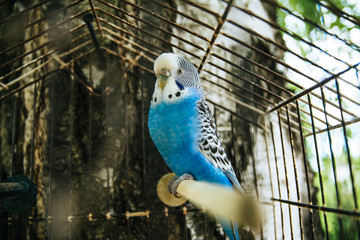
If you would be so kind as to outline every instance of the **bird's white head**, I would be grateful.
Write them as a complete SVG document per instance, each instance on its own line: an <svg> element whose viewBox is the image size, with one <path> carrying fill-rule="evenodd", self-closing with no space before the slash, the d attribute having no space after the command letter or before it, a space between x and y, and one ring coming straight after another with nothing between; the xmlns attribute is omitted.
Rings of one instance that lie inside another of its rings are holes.
<svg viewBox="0 0 360 240"><path fill-rule="evenodd" d="M203 92L197 71L193 64L181 57L175 54L171 53L163 53L155 60L154 65L154 71L157 79L153 96L152 103L154 104L162 102L171 102L176 101L182 99L186 95L187 89L192 87L200 90L201 94Z"/></svg>

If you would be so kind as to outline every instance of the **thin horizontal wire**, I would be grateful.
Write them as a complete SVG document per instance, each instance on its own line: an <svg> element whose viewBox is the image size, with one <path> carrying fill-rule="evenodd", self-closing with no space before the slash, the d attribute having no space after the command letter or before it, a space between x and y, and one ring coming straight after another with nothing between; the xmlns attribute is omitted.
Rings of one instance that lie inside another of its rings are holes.
<svg viewBox="0 0 360 240"><path fill-rule="evenodd" d="M301 202L297 202L289 200L276 198L271 198L271 200L296 206L304 208L316 210L324 212L330 212L342 215L346 215L351 216L358 218L360 217L360 212L342 209L333 208L315 205L303 203Z"/></svg>
<svg viewBox="0 0 360 240"><path fill-rule="evenodd" d="M65 69L68 73L74 77L73 79L77 80L79 83L83 85L88 92L93 96L99 97L102 95L100 94L95 92L91 86L86 83L73 71L72 70L70 67L71 62L67 63L63 62L59 55L54 55L54 60L60 64L61 68L61 69Z"/></svg>
<svg viewBox="0 0 360 240"><path fill-rule="evenodd" d="M249 104L237 99L223 93L217 90L213 87L205 85L204 84L205 89L210 89L212 93L215 93L221 96L226 98L232 102L236 104L244 107L258 113L262 115L264 115L265 111L263 110L261 110L253 106L249 105Z"/></svg>
<svg viewBox="0 0 360 240"><path fill-rule="evenodd" d="M67 62L68 65L72 64L85 57L88 55L89 55L96 51L96 49L95 48L91 48L91 49L76 57L71 59ZM93 41L89 41L89 43L91 42ZM63 55L58 55L61 56Z"/></svg>
<svg viewBox="0 0 360 240"><path fill-rule="evenodd" d="M255 87L264 92L280 100L284 100L285 99L275 93L267 89L266 88L259 85L258 84L251 81L241 76L239 76L229 70L222 67L217 64L214 63L210 61L207 61L208 64L219 69L228 74L249 84L254 87Z"/></svg>
<svg viewBox="0 0 360 240"><path fill-rule="evenodd" d="M213 31L215 31L215 28L212 26L200 20L182 12L176 9L171 7L168 5L155 0L150 0L163 8L165 8L169 10L190 20L193 22L197 23Z"/></svg>
<svg viewBox="0 0 360 240"><path fill-rule="evenodd" d="M257 66L257 67L266 71L272 75L278 78L280 78L287 82L292 84L293 85L302 89L303 89L303 86L291 80L285 76L279 73L278 73L271 69L259 63L236 52L220 44L215 44L216 46L225 51L230 53L235 56L242 59L247 62L251 63L253 65Z"/></svg>
<svg viewBox="0 0 360 240"><path fill-rule="evenodd" d="M103 219L109 221L114 218L123 218L144 217L149 218L153 215L162 215L166 216L166 214L179 214L184 215L184 209L174 208L164 210L149 210L133 212L113 213L107 213L103 214L99 213L90 213L86 215L82 214L76 214L65 217L56 217L52 216L44 217L39 217L35 218L31 217L27 218L6 218L0 219L0 223L25 223L42 222L46 222L51 223L55 221L53 220L60 221L66 221L71 222L75 220L84 221L88 221L99 220ZM186 208L186 213L202 212L205 210L194 208Z"/></svg>
<svg viewBox="0 0 360 240"><path fill-rule="evenodd" d="M360 26L360 20L354 16L350 15L346 12L340 9L333 4L329 1L325 1L325 3L321 2L322 1L316 0L315 0L317 4L318 4L323 7L329 10L339 17L347 20L358 26ZM326 2L326 4L330 4L329 5L325 5Z"/></svg>
<svg viewBox="0 0 360 240"><path fill-rule="evenodd" d="M290 118L290 121L293 127L295 127L291 129L298 134L300 134L300 128L298 122L297 122L293 119L296 119L296 116L295 112L289 111L289 114L294 118ZM288 128L287 123L286 115L286 111L282 108L280 112L280 116L283 124L283 126L286 130ZM303 122L308 124L309 126L310 124L311 123L306 120L302 120ZM302 127L305 128L306 131L311 131L310 129L305 126ZM318 129L320 128L317 128L315 125L316 129Z"/></svg>
<svg viewBox="0 0 360 240"><path fill-rule="evenodd" d="M5 84L5 87L1 89L0 87L0 91L4 89L10 89L8 88L16 83L17 83L25 78L26 78L30 75L46 66L46 65L50 64L53 59L51 57L44 62L27 72L18 77L11 81Z"/></svg>
<svg viewBox="0 0 360 240"><path fill-rule="evenodd" d="M269 58L274 61L275 61L293 71L303 76L316 83L320 82L319 81L315 79L295 68L286 63L285 62L274 57L269 54L262 51L226 33L222 32L220 33L232 40L237 42L248 48L257 52ZM221 48L226 51L231 53L236 56L246 61L256 65L265 70L291 84L303 90L305 90L303 86L291 80L285 76L278 73L270 69L263 65L241 55L230 49L223 46L219 44L215 44L220 48ZM342 93L342 97L343 96L348 100L352 102L357 105L360 105L360 103L355 101L352 97L348 97ZM346 83L357 89L360 87L342 78L338 78L340 79ZM318 65L314 65L314 66L319 68L331 75L335 74ZM336 93L336 90L328 86L325 86L325 88L329 89L331 92Z"/></svg>
<svg viewBox="0 0 360 240"><path fill-rule="evenodd" d="M232 114L238 118L239 118L245 121L250 123L266 132L267 132L265 126L260 125L252 120L245 117L224 106L219 104L215 102L210 99L207 98L207 101L212 104L218 108L220 108Z"/></svg>
<svg viewBox="0 0 360 240"><path fill-rule="evenodd" d="M332 75L334 74L319 65L304 57L296 53L287 47L281 44L276 42L269 38L260 34L249 28L243 26L238 23L231 20L227 20L228 22L241 29L247 32L252 35L256 36L273 45L287 52L288 52L302 60L309 63L314 66ZM341 79L341 80L354 87L358 88L357 86L350 82L342 78ZM269 22L273 24L275 23Z"/></svg>
<svg viewBox="0 0 360 240"><path fill-rule="evenodd" d="M244 95L239 94L226 87L219 84L215 83L214 82L210 80L205 77L203 77L200 79L206 82L206 83L210 83L210 84L222 89L239 98L241 98L245 100L248 104L249 102L251 103L256 107L258 106L262 108L262 115L267 108L267 105L265 105L259 102ZM224 94L223 92L222 94Z"/></svg>
<svg viewBox="0 0 360 240"><path fill-rule="evenodd" d="M46 77L57 72L61 70L62 69L59 68L52 70L39 77L32 81L28 83L24 84L17 88L11 91L0 97L0 102L6 99L11 96L27 87L28 87L34 84L43 79L47 80L46 79Z"/></svg>
<svg viewBox="0 0 360 240"><path fill-rule="evenodd" d="M74 2L73 2L66 6L56 10L41 18L20 28L17 28L15 31L11 32L4 36L0 38L2 40L3 40L21 31L23 31L28 28L39 23L40 23L51 16L52 16L67 9L76 5L85 0L78 0ZM76 15L78 15L77 13Z"/></svg>
<svg viewBox="0 0 360 240"><path fill-rule="evenodd" d="M313 43L303 38L299 35L289 30L286 30L273 22L271 22L255 14L249 10L234 4L234 8L235 7L241 11L245 12L246 13L251 16L255 17L264 22L282 31L286 34L293 38L305 43L306 44L322 52L330 57L334 58L336 60L345 64L350 67L352 65L339 58L334 56L321 48Z"/></svg>
<svg viewBox="0 0 360 240"><path fill-rule="evenodd" d="M146 13L163 21L173 26L191 34L192 35L197 37L207 42L209 42L209 40L205 37L200 34L197 33L176 23L169 20L167 18L157 14L145 8L133 3L128 1L129 0L123 0L121 1L140 10ZM103 1L101 0L96 0L99 1Z"/></svg>
<svg viewBox="0 0 360 240"><path fill-rule="evenodd" d="M308 77L308 76L299 70L297 68L293 67L282 60L277 58L270 54L265 52L262 50L243 41L227 33L222 31L220 34L240 44L245 47L262 55L272 60L293 71L306 77ZM301 85L300 87L302 87Z"/></svg>
<svg viewBox="0 0 360 240"><path fill-rule="evenodd" d="M73 39L69 42L65 42L65 44L51 50L35 59L32 60L27 63L8 73L0 77L0 81L2 81L8 77L16 73L33 64L41 60L55 52L71 44L88 35L90 34L88 33L84 33ZM44 44L25 53L20 55L15 59L19 59L24 57L54 42L58 40L56 39L48 41ZM74 31L71 30L77 30L86 25L84 24L76 27L58 36L60 38L65 36L68 35ZM5 63L7 64L2 65L2 66L6 65L5 66L9 64L10 63Z"/></svg>
<svg viewBox="0 0 360 240"><path fill-rule="evenodd" d="M90 40L88 40L84 42L80 44L79 44L75 47L74 47L67 51L65 51L58 55L61 57L66 56L64 55L68 55L75 52L76 51L81 50L79 49L83 48L88 45L92 45L90 44L94 41Z"/></svg>
<svg viewBox="0 0 360 240"><path fill-rule="evenodd" d="M256 105L259 105L265 109L268 108L268 105L265 105L255 100L258 99L258 98L253 99L249 98L235 92L230 88L230 89L227 87L219 84L203 76L201 76L201 79L227 91L233 94L237 97L245 99L247 102L251 102ZM227 80L217 75L210 72L208 72L208 73L217 77L217 78L225 81L228 82ZM292 119L290 120L294 127L299 128L298 124ZM238 87L244 91L249 91L247 88L243 88L240 86L234 86ZM288 113L294 117L296 117L296 114L291 112ZM285 120L286 120L283 113L281 113L281 118ZM305 122L309 124L310 126L310 123L305 120L302 120ZM292 129L296 132L299 133L297 129ZM265 102L266 100L270 102L268 99L265 98L264 97ZM260 98L263 98L260 94L259 97ZM308 130L307 128L306 130L310 132L309 128ZM229 82L230 84L233 82ZM318 120L321 121L321 119Z"/></svg>
<svg viewBox="0 0 360 240"><path fill-rule="evenodd" d="M173 44L166 39L164 38L162 38L157 35L147 31L140 28L139 27L127 22L124 20L116 16L111 16L114 18L124 23L128 24L135 29L140 31L150 36L155 39L159 40L168 44L190 55L195 57L196 58L200 58L192 52L189 51L174 44ZM116 25L109 22L103 18L100 17L99 20L120 31L129 35L143 42L158 48L158 49L162 49L162 51L166 51L166 49L161 48L145 40L139 36L136 35ZM107 12L106 11L98 10L101 12L105 14L107 14Z"/></svg>
<svg viewBox="0 0 360 240"><path fill-rule="evenodd" d="M360 122L360 118L356 118L349 121L345 122L344 123L345 126L348 126L352 124ZM330 131L333 130L337 129L343 126L344 125L342 123L332 126L330 126L329 129ZM327 131L326 127L325 129L322 129L315 132L315 134L317 134L322 133ZM310 134L304 135L305 138L309 136L314 135L312 133Z"/></svg>
<svg viewBox="0 0 360 240"><path fill-rule="evenodd" d="M285 46L282 45L275 42L271 42L282 49L291 53L303 60L317 67L330 74L334 74L324 68L309 60L293 52ZM264 54L265 53L261 50L255 47L245 43L239 39L236 38L224 32L219 32L223 35L235 41L236 41L245 46L260 53ZM250 10L242 8L238 10L243 10L248 14L256 17L273 27L283 31L287 31L285 30L280 28L280 26L272 22L266 20L253 13ZM221 18L219 14L196 4L190 1L185 1L185 2L198 8L217 17L217 18ZM271 56L273 60L274 60L285 66L286 65L294 71L300 74L304 74L303 73L294 68L292 68L288 65L282 61ZM348 82L343 79L346 83L347 83L355 87L358 87L350 82ZM258 36L263 38L263 39L267 41L270 39L264 39L267 37L264 37L259 34ZM243 27L241 28L246 31L246 30L248 30ZM306 75L305 76L310 79L312 78ZM235 4L233 5L240 8L240 7ZM269 53L267 56L270 57Z"/></svg>
<svg viewBox="0 0 360 240"><path fill-rule="evenodd" d="M49 28L35 35L36 37L37 38L44 34L48 32L53 28L58 27L72 20L85 13L90 10L85 10L76 14L65 20L64 21L54 25L52 28ZM16 44L2 52L0 52L0 56L1 55L9 51L9 49L13 49L17 47L22 47L23 45L24 44L32 40L33 40L31 36L30 39L25 40L20 43ZM12 63L21 58L20 56L26 56L23 54L19 56L1 65L0 68L2 68L10 63ZM39 48L43 46L43 45L47 45L49 44L48 42L38 47ZM85 24L83 24L79 26L79 28L83 26ZM55 40L56 39L52 40L55 41ZM75 28L77 28L76 26ZM32 52L34 52L33 50Z"/></svg>
<svg viewBox="0 0 360 240"><path fill-rule="evenodd" d="M247 68L240 66L229 60L215 53L211 53L211 55L219 59L236 68L243 71L260 80L286 93L291 96L292 94L291 92L283 87L276 84L277 83L272 82L264 77L247 69Z"/></svg>
<svg viewBox="0 0 360 240"><path fill-rule="evenodd" d="M155 49L157 49L163 52L166 51L165 49L161 47L144 40L144 39L126 30L111 23L100 17L99 20L109 26L116 29L117 30L127 35L132 37L137 40L139 40L139 41L147 44ZM110 40L117 44L119 43L115 41L112 41L116 39L107 38ZM107 27L103 26L104 29L107 29ZM121 36L117 35L115 36L119 37ZM124 36L123 38L125 38ZM122 47L124 47L123 45Z"/></svg>
<svg viewBox="0 0 360 240"><path fill-rule="evenodd" d="M317 88L324 85L325 84L331 80L332 80L345 73L359 65L360 65L360 63L358 63L334 75L329 77L307 89L297 94L281 103L270 109L266 112L270 112L269 113L278 109L295 100L298 99L303 96ZM352 113L348 113L351 115L355 117L357 116ZM344 108L343 111L345 111Z"/></svg>
<svg viewBox="0 0 360 240"><path fill-rule="evenodd" d="M234 87L237 88L242 91L247 92L252 95L256 97L255 99L260 99L272 105L275 105L275 103L259 94L253 91L252 91L248 88L243 87L239 85L232 81L230 81L210 71L211 70L204 69L203 71L215 77L219 80L221 80L228 84L229 84ZM206 78L201 75L199 76L203 79L205 79L213 84L221 86L223 88L228 88L228 91L232 93L235 91L231 88L226 87L228 86L223 86ZM255 102L260 104L260 102L255 100L254 100Z"/></svg>
<svg viewBox="0 0 360 240"><path fill-rule="evenodd" d="M39 2L33 5L28 7L23 10L16 13L11 14L10 16L1 20L0 19L0 24L3 24L7 22L11 19L17 16L22 15L30 11L31 10L41 6L46 3L50 1L51 0L45 0L41 2Z"/></svg>
<svg viewBox="0 0 360 240"><path fill-rule="evenodd" d="M304 76L317 83L318 81L315 79L311 77L296 69L289 66L282 61L275 58L278 62L285 66L285 64L289 68L298 73ZM236 5L233 6L240 8L240 10L244 10L247 14L257 17L262 20L274 27L274 23L268 21L256 15L250 11L246 9L241 8ZM304 88L300 85L281 75L280 76L280 77L294 85L302 89ZM191 4L219 18L222 17L217 13L213 12L209 10L207 11L199 6L196 6L196 4ZM309 60L306 61L308 61L312 64L330 74L334 74L329 71L314 63ZM252 49L258 51L265 53L259 49L255 47L251 46ZM341 79L343 80L354 87L358 87L347 81L345 81L347 80ZM331 87L325 86L328 88L335 93L335 90L330 88ZM231 36L223 32L220 33L229 36L227 37ZM277 75L279 78L278 74L277 74L273 72L273 74ZM353 101L353 99L349 98L350 101ZM277 28L281 28L277 25L276 24ZM279 29L284 31L286 31L283 29ZM360 104L355 102L355 103L359 105ZM250 46L247 43L248 47ZM186 1L186 2L190 3L187 1Z"/></svg>
<svg viewBox="0 0 360 240"><path fill-rule="evenodd" d="M262 87L252 82L234 74L227 70L222 68L215 64L208 62L210 64L213 66L214 66L235 77L252 84L253 85L258 87L262 90L276 97L281 98L281 96L277 95L273 92L269 91L269 90ZM246 72L249 72L249 70L247 70L244 68L243 67L239 66L231 61L228 60L216 54L211 54L218 58L233 66L242 70L244 70L245 69ZM328 100L326 101L333 106L338 108L338 106ZM332 117L336 120L339 121L341 120L330 114L328 115ZM262 77L256 74L257 77L261 77L261 79L266 81L268 83L269 81ZM276 86L279 88L281 87L274 84L276 83L270 82L272 84L270 85ZM303 102L307 104L308 104L305 100L301 99L299 100ZM293 94L289 91L285 89L288 93L292 95ZM319 107L316 107L317 110L322 111ZM317 97L318 95L314 93L312 93L313 95ZM317 119L323 122L325 122L319 119ZM352 113L348 113L351 115L352 115Z"/></svg>
<svg viewBox="0 0 360 240"><path fill-rule="evenodd" d="M219 13L215 12L211 10L210 9L198 4L195 3L197 2L187 0L183 0L183 2L187 3L187 4L195 7L202 11L212 15L217 18L221 17L220 16Z"/></svg>
<svg viewBox="0 0 360 240"><path fill-rule="evenodd" d="M349 40L349 41L340 37L337 35L328 31L324 28L315 22L311 20L306 17L301 15L298 13L294 12L294 10L291 10L287 8L275 1L265 0L261 0L261 1L277 7L281 9L286 12L287 12L287 14L291 15L297 18L302 21L306 22L312 25L316 28L325 33L341 41L345 44L350 47L354 50L356 51L360 51L360 46L357 45Z"/></svg>
<svg viewBox="0 0 360 240"><path fill-rule="evenodd" d="M206 50L202 47L198 45L197 45L192 41L190 41L167 30L162 28L155 24L141 18L118 7L106 2L102 0L96 0L99 2L117 11L119 11L124 14L136 20L146 24L152 27L153 28L160 30L164 32L164 34L167 34L180 40L185 43L190 45L202 51L204 51ZM96 8L96 10L106 12L106 15L116 19L117 16L114 15L100 8ZM127 22L124 20L125 21L124 23L128 25L131 23Z"/></svg>
<svg viewBox="0 0 360 240"><path fill-rule="evenodd" d="M32 81L28 83L26 83L6 94L0 97L0 102L5 99L22 90L25 88L30 86L34 84L43 79L47 80L46 79L46 77L58 71L62 70L62 68L57 68L55 69L50 71L46 73ZM94 47L93 49L90 50L75 58L72 59L67 63L70 64L77 61L82 58L87 56L95 51ZM91 42L90 40L89 42Z"/></svg>
<svg viewBox="0 0 360 240"><path fill-rule="evenodd" d="M279 96L272 92L246 79L236 75L228 70L221 67L217 65L212 63L213 62L209 62L207 63L219 69L232 76L236 78L238 78L254 86L259 88L263 91L276 97L281 98L281 96ZM251 91L247 88L245 89L235 83L225 79L216 74L215 74L210 71L205 69L204 71L228 83L233 85L234 86L249 92L253 95L257 96L258 94L252 91ZM265 101L271 102L272 105L276 104L274 103L269 100L265 98L266 99ZM301 110L301 111L309 115L309 113L302 109ZM318 120L324 122L324 121L316 117L314 117ZM299 100L307 104L303 99L301 99ZM319 110L321 108L315 107Z"/></svg>
<svg viewBox="0 0 360 240"><path fill-rule="evenodd" d="M101 47L103 50L112 55L119 58L120 59L124 61L128 61L131 62L130 60L123 56L105 47ZM143 66L143 65L136 63L133 65L135 66L150 73L153 73L153 70ZM148 60L148 58L144 58L147 60ZM136 52L134 53L138 53L140 52Z"/></svg>
<svg viewBox="0 0 360 240"><path fill-rule="evenodd" d="M159 53L152 51L147 48L146 48L135 42L120 35L119 35L106 27L103 26L104 33L105 32L109 34L103 35L107 38L120 46L124 47L122 48L132 49L134 50L133 46L134 47L138 48L142 51L151 55L155 57L155 58L151 58L151 61L155 61L153 60L159 55ZM124 44L124 42L128 43L129 44Z"/></svg>

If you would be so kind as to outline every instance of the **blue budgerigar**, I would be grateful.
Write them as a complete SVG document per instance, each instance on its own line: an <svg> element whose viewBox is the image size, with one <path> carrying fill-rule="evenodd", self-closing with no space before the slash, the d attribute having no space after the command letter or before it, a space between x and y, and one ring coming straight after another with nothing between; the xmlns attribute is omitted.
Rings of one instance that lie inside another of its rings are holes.
<svg viewBox="0 0 360 240"><path fill-rule="evenodd" d="M155 60L154 67L155 74L157 78L149 112L148 124L151 137L163 158L172 171L179 177L185 174L189 174L195 178L195 180L220 184L228 188L243 192L232 167L227 157L217 132L215 122L207 104L197 71L193 64L180 56L170 53L163 53ZM239 239L238 233L237 224L228 220L222 219L218 219L230 239Z"/></svg>

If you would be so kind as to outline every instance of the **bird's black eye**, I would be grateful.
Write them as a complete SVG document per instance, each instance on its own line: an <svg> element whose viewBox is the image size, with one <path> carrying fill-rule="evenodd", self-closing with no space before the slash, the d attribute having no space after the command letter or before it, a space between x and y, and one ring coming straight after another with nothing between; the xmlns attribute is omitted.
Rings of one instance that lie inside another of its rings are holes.
<svg viewBox="0 0 360 240"><path fill-rule="evenodd" d="M180 67L177 71L177 74L180 75L184 72L183 71Z"/></svg>

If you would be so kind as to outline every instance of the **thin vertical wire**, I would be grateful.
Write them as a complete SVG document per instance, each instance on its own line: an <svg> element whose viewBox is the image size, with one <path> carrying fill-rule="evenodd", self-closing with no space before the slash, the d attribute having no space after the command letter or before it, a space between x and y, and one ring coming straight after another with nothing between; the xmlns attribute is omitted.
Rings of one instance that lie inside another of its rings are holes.
<svg viewBox="0 0 360 240"><path fill-rule="evenodd" d="M239 181L240 183L241 181L240 174L240 170L238 166L238 164L236 160L236 156L235 143L236 139L234 129L233 114L231 114L230 117L231 135L231 145L233 152L234 161L234 165L233 167L236 175ZM206 220L206 217L203 218ZM204 214L205 216L205 213Z"/></svg>
<svg viewBox="0 0 360 240"><path fill-rule="evenodd" d="M320 163L318 148L316 136L315 124L313 116L311 100L311 98L309 94L307 94L308 99L308 103L311 121L311 125L313 134L314 145L315 149L316 157L318 171L320 184L320 190L322 198L322 206L326 207L325 200L324 191ZM323 212L325 227L326 232L326 236L327 240L329 239L329 234L328 230L327 217L326 212Z"/></svg>
<svg viewBox="0 0 360 240"><path fill-rule="evenodd" d="M297 201L300 202L300 196L298 178L297 171L297 167L296 163L295 158L294 141L292 133L292 129L291 126L289 113L288 106L286 106L286 112L288 129L290 142L291 147L291 151L293 163L293 167L295 178L296 185ZM300 230L301 234L301 238L304 239L304 233L303 228L302 215L301 208L298 208L299 214Z"/></svg>
<svg viewBox="0 0 360 240"><path fill-rule="evenodd" d="M308 200L309 204L312 204L310 187L308 169L308 164L305 149L304 137L303 132L299 104L297 99L296 102L296 107L298 119L298 123L299 127L301 144L302 153L304 168L305 173L307 190ZM315 234L314 221L313 210L310 209L309 211L311 220L312 232L312 239L315 239Z"/></svg>
<svg viewBox="0 0 360 240"><path fill-rule="evenodd" d="M324 112L326 125L326 129L328 138L330 154L331 158L332 168L334 180L335 188L337 202L337 206L340 210L341 206L341 202L337 177L337 171L335 158L332 145L332 141L330 132L328 118L326 106L326 101L324 92L323 87L320 88L321 92L322 101ZM343 226L342 221L340 216L338 214L337 219L339 224L340 232L340 238L344 237L343 232Z"/></svg>
<svg viewBox="0 0 360 240"><path fill-rule="evenodd" d="M88 169L89 173L88 180L88 186L90 198L90 204L89 213L93 214L93 201L92 194L93 196L92 181L92 173L93 169L92 162L92 115L93 100L91 94L88 95L89 107L88 111L89 117L88 122L89 120L88 139L88 159L89 165ZM89 217L90 236L92 240L94 237L93 225L90 216ZM90 85L92 85L92 62L90 59L89 68L89 77Z"/></svg>
<svg viewBox="0 0 360 240"><path fill-rule="evenodd" d="M144 184L143 189L145 198L144 203L145 201L145 206L148 206L147 185L148 187L147 180L147 170L146 172L147 161L145 153L146 146L145 143L145 120L146 122L145 115L145 111L144 92L144 82L143 75L142 73L140 79L141 99L141 120L142 148L142 158L143 176L143 180ZM150 222L150 218L146 218L147 224L147 230L146 239L150 239L149 233L150 225L149 227Z"/></svg>
<svg viewBox="0 0 360 240"><path fill-rule="evenodd" d="M72 210L72 197L73 193L72 180L72 171L73 151L73 147L74 125L73 127L74 119L74 108L73 104L74 100L74 76L70 74L70 104L69 119L70 123L69 124L70 140L69 145L70 145L68 162L69 174L68 179L69 185L68 200L69 198L68 207L68 213L70 217ZM73 239L72 238L71 227L71 220L69 220L68 223L68 229L68 236L69 240ZM71 70L73 73L74 69L74 64L71 64Z"/></svg>
<svg viewBox="0 0 360 240"><path fill-rule="evenodd" d="M205 211L203 211L203 217L204 225L203 223L204 227L204 240L205 240L209 239L207 237L207 216Z"/></svg>
<svg viewBox="0 0 360 240"><path fill-rule="evenodd" d="M279 196L280 200L282 197L281 190L281 186L280 182L279 175L277 156L275 144L275 140L274 136L273 127L272 123L270 121L270 127L272 139L273 148L275 164L276 168L276 172L278 185ZM282 203L280 203L281 222L282 232L282 239L285 239L284 228L283 212Z"/></svg>
<svg viewBox="0 0 360 240"><path fill-rule="evenodd" d="M358 211L358 205L356 192L356 188L353 174L352 163L352 157L350 153L350 150L347 137L346 128L343 113L342 101L342 97L340 93L340 88L337 77L336 79L335 77L335 83L336 87L337 97L339 104L340 111L341 117L341 121L345 143L346 150L350 175L351 184L353 197L355 209L355 211ZM358 232L358 236L360 240L360 224L358 218L356 221Z"/></svg>
<svg viewBox="0 0 360 240"><path fill-rule="evenodd" d="M274 197L273 181L272 176L270 164L270 160L268 146L267 134L266 131L263 131L265 141L266 149L266 153L268 166L270 181L271 193L271 197L274 198ZM273 211L274 221L274 229L275 239L277 239L277 233L276 226L277 226L276 222L275 205L272 206Z"/></svg>
<svg viewBox="0 0 360 240"><path fill-rule="evenodd" d="M105 157L106 165L106 169L107 189L107 210L110 214L110 207L111 209L110 202L110 181L109 162L109 118L109 91L106 91L106 115L106 147L105 145L106 150ZM107 239L110 239L110 221L108 218L107 223Z"/></svg>
<svg viewBox="0 0 360 240"><path fill-rule="evenodd" d="M11 156L10 171L9 173L10 177L14 174L14 170L15 152L15 146L16 130L17 112L18 94L15 94L13 98L12 105L12 110L13 108L12 115L12 120L11 139ZM12 235L12 224L9 220L8 225L8 239L10 240ZM13 215L12 213L8 213L8 219L11 220L12 220Z"/></svg>
<svg viewBox="0 0 360 240"><path fill-rule="evenodd" d="M107 210L110 214L110 207L111 209L110 202L110 177L109 166L110 168L109 159L109 96L110 92L106 89L108 85L108 81L110 70L110 65L109 54L106 59L107 59L106 64L105 88L105 135L106 133L105 140L106 143L105 148L106 148L105 155L105 161L106 167L105 165L106 170L107 190ZM106 231L107 239L110 239L111 234L110 227L110 219L107 219L106 224Z"/></svg>
<svg viewBox="0 0 360 240"><path fill-rule="evenodd" d="M125 146L125 158L126 178L128 184L129 182L129 129L128 110L127 106L128 104L128 100L127 102L128 96L127 97L128 94L126 85L127 83L127 79L125 78L125 74L122 75L123 79L122 78L123 82L124 100L125 122L125 135L126 139ZM127 218L127 239L130 240L130 222L131 218ZM129 211L129 208L128 199L126 199L126 211Z"/></svg>
<svg viewBox="0 0 360 240"><path fill-rule="evenodd" d="M35 140L36 138L35 133L36 121L36 117L37 111L36 113L37 99L37 83L35 83L33 87L34 94L33 97L33 104L32 109L33 113L32 132L31 143L30 162L29 164L30 168L29 175L30 173L30 178L31 180L34 174L34 160L35 144Z"/></svg>
<svg viewBox="0 0 360 240"><path fill-rule="evenodd" d="M187 220L186 218L187 212L185 211L183 211L184 222L183 231L184 229L184 236L185 240L188 240L187 231L187 226L186 222L187 224ZM182 204L183 208L183 210L184 210L184 206L186 209L186 202L183 206Z"/></svg>
<svg viewBox="0 0 360 240"><path fill-rule="evenodd" d="M236 176L239 178L240 172L239 174L239 169L238 164L236 160L236 156L235 143L235 139L236 141L235 136L234 127L233 118L233 114L231 114L230 117L231 133L231 146L233 151L234 161L234 168Z"/></svg>
<svg viewBox="0 0 360 240"><path fill-rule="evenodd" d="M48 202L47 207L48 211L48 217L52 217L52 175L53 169L54 147L54 138L55 118L54 120L55 113L55 109L54 105L55 101L55 81L50 81L50 92L49 90L50 98L50 115L49 142L49 173L48 194ZM45 222L47 223L49 231L48 236L50 240L52 237L52 230L51 219ZM52 79L50 80L54 80L56 79Z"/></svg>
<svg viewBox="0 0 360 240"><path fill-rule="evenodd" d="M217 109L215 105L214 106L214 113L213 113L215 125L217 126Z"/></svg>
<svg viewBox="0 0 360 240"><path fill-rule="evenodd" d="M166 218L167 222L166 220L167 226L167 239L169 239L170 233L169 229L170 227L169 220L169 216L170 212L169 214L168 212L166 216L165 214ZM166 205L165 208L167 209Z"/></svg>
<svg viewBox="0 0 360 240"><path fill-rule="evenodd" d="M16 125L17 117L17 108L18 98L18 94L15 94L13 98L13 102L12 123L11 142L11 158L10 171L10 175L11 177L14 173L14 169L15 153L15 144L16 132L17 128L16 130L17 123Z"/></svg>
<svg viewBox="0 0 360 240"><path fill-rule="evenodd" d="M287 165L286 160L284 142L282 128L280 113L280 109L278 112L277 110L278 116L278 121L280 134L282 151L283 160L285 175L285 179L287 191L287 197L289 201L290 199L290 193L288 179ZM293 233L292 216L291 207L289 204L288 207L289 213L290 223L291 239L294 239Z"/></svg>
<svg viewBox="0 0 360 240"><path fill-rule="evenodd" d="M255 187L256 195L257 200L260 200L259 193L258 184L256 168L256 164L255 159L252 159L253 175L254 179L254 183ZM261 221L260 223L260 234L262 240L263 238L263 225Z"/></svg>
<svg viewBox="0 0 360 240"><path fill-rule="evenodd" d="M31 148L29 164L29 177L32 181L33 180L34 172L34 161L35 147L35 143L36 135L35 137L36 119L37 119L36 116L37 96L37 83L35 83L33 87L34 94L33 97L33 103L32 108L33 116L32 127L31 125L32 130L31 135L32 133L31 140ZM28 233L29 232L30 239L32 239L33 233L32 235L33 230L30 220L33 214L32 213L32 209L30 208L28 212L28 218L29 222L28 223L29 229Z"/></svg>

